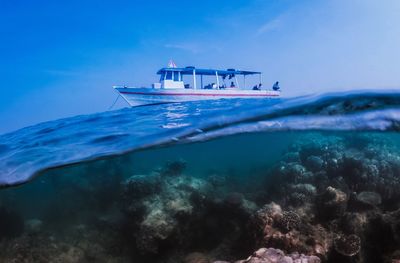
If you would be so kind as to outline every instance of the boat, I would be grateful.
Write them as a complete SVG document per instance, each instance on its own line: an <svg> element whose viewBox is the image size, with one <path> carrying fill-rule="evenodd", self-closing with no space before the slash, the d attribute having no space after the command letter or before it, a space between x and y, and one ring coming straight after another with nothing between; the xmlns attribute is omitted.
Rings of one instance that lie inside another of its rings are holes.
<svg viewBox="0 0 400 263"><path fill-rule="evenodd" d="M168 67L162 68L156 73L160 76L160 81L154 84L150 87L142 87L112 86L131 107L156 104L204 100L228 99L237 98L253 98L263 99L279 97L280 93L279 87L274 86L273 90L264 89L261 83L262 77L262 72L229 69L225 70L211 69L202 69L191 66L179 68L171 60ZM246 77L258 75L259 79L258 84L250 88L246 86ZM205 75L208 79L210 76L216 81L203 86L203 78ZM189 84L184 82L184 76L190 76L192 79ZM243 84L241 87L237 76L243 76ZM227 86L226 81L230 82Z"/></svg>

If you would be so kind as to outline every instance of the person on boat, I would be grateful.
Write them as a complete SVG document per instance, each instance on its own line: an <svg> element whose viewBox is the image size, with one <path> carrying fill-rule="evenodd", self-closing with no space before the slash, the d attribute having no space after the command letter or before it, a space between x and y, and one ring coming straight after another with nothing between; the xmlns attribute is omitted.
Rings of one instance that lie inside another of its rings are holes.
<svg viewBox="0 0 400 263"><path fill-rule="evenodd" d="M274 91L279 91L280 90L279 81L275 82L275 83L272 88L273 88Z"/></svg>
<svg viewBox="0 0 400 263"><path fill-rule="evenodd" d="M235 88L236 87L233 81L232 81L230 86L231 88Z"/></svg>

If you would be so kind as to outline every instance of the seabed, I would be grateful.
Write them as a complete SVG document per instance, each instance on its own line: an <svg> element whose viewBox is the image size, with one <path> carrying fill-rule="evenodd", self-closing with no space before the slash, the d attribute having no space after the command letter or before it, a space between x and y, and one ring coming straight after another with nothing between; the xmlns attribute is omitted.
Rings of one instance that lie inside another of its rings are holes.
<svg viewBox="0 0 400 263"><path fill-rule="evenodd" d="M399 134L391 133L341 132L282 132L232 136L207 142L151 149L97 161L47 171L29 184L2 190L0 194L0 262L182 262L186 263L231 262L395 262L400 259L400 162Z"/></svg>

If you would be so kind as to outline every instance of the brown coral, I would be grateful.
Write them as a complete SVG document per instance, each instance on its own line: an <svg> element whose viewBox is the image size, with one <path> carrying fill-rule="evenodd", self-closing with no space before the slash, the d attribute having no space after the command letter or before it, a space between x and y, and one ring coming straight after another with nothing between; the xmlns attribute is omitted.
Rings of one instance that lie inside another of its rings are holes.
<svg viewBox="0 0 400 263"><path fill-rule="evenodd" d="M338 236L334 241L334 247L337 252L345 256L349 256L350 257L355 255L358 254L361 248L361 240L358 236L353 234L348 236L342 235Z"/></svg>
<svg viewBox="0 0 400 263"><path fill-rule="evenodd" d="M287 211L283 212L277 223L280 229L281 228L283 232L288 232L294 229L298 228L301 222L301 218L300 217L296 212L292 211Z"/></svg>

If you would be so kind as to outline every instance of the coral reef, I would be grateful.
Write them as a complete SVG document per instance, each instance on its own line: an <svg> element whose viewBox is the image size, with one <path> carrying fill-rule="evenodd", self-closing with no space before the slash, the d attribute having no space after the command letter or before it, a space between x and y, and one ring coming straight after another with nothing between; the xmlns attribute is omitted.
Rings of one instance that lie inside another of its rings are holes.
<svg viewBox="0 0 400 263"><path fill-rule="evenodd" d="M338 236L334 241L334 247L336 251L345 256L346 256L350 257L355 255L358 254L361 248L361 240L358 236L353 234L353 235L346 236L342 235Z"/></svg>
<svg viewBox="0 0 400 263"><path fill-rule="evenodd" d="M330 186L319 196L316 206L317 206L317 212L319 217L325 220L329 220L340 217L345 213L347 206L347 199L348 201L347 195L343 192Z"/></svg>
<svg viewBox="0 0 400 263"><path fill-rule="evenodd" d="M127 252L123 251L123 246L116 235L116 233L108 228L89 227L81 225L71 227L67 229L69 234L67 237L63 236L59 237L50 232L44 231L34 233L30 232L24 234L16 238L7 240L0 243L1 250L0 255L1 262L17 263L34 262L56 262L75 263L79 262L84 263L94 262L115 263L126 263L130 262Z"/></svg>
<svg viewBox="0 0 400 263"><path fill-rule="evenodd" d="M400 179L400 156L395 154L396 149L371 134L361 136L361 139L354 135L349 142L348 137L326 136L314 135L291 146L288 153L284 154L281 163L274 168L266 181L267 190L270 194L267 198L282 206L277 209L271 209L275 204L262 209L258 211L261 224L258 231L262 237L260 246L269 246L281 249L287 252L297 251L302 253L320 256L323 261L334 262L390 262L396 249L400 245L396 228L399 222L396 218L396 212L400 207ZM278 222L288 213L299 215L300 220L296 220L292 227L286 227Z"/></svg>
<svg viewBox="0 0 400 263"><path fill-rule="evenodd" d="M122 210L132 224L133 234L139 249L144 252L151 252L156 253L160 244L175 234L182 225L179 222L191 217L195 209L201 210L208 186L206 182L192 177L183 176L177 177L177 172L169 172L166 174L154 174L150 176L136 175L129 178L123 184L123 193L122 191L123 205Z"/></svg>
<svg viewBox="0 0 400 263"><path fill-rule="evenodd" d="M315 256L308 256L301 254L297 253L293 253L286 255L282 250L271 248L261 248L254 252L248 259L236 261L236 263L271 263L275 262L286 263L319 263L321 262L319 258Z"/></svg>
<svg viewBox="0 0 400 263"><path fill-rule="evenodd" d="M125 221L133 239L137 250L144 255L162 255L167 251L171 251L174 246L182 251L188 251L189 255L185 257L186 262L204 262L202 255L197 252L190 253L190 251L207 250L209 258L224 255L228 257L239 256L246 250L237 250L236 247L243 246L243 239L246 234L246 225L257 207L254 203L246 199L242 193L234 192L223 192L215 191L218 186L213 179L210 184L207 180L185 175L181 165L168 163L166 168L159 169L150 175L134 175L123 182L121 198L121 209L125 217ZM221 180L214 175L214 179Z"/></svg>
<svg viewBox="0 0 400 263"><path fill-rule="evenodd" d="M367 206L377 206L381 204L381 198L379 194L374 192L371 192L363 191L356 195L357 200Z"/></svg>
<svg viewBox="0 0 400 263"><path fill-rule="evenodd" d="M228 169L224 172L212 170L199 177L194 177L186 171L187 163L180 159L168 162L160 168L154 168L148 173L133 173L126 168L125 177L119 174L122 164L103 160L97 163L67 169L68 176L63 178L52 177L45 182L38 182L35 189L25 192L36 196L41 193L46 197L40 209L21 206L17 192L0 193L0 262L104 262L201 263L338 262L400 262L400 152L380 137L373 134L361 135L345 134L341 136L311 134L293 142L274 165L241 172L239 180L233 176L236 172ZM129 164L129 157L123 160Z"/></svg>
<svg viewBox="0 0 400 263"><path fill-rule="evenodd" d="M274 203L272 203L265 206L259 210L254 218L254 225L258 227L254 229L255 233L259 240L258 246L263 246L279 248L290 253L298 252L310 255L318 255L322 257L327 256L327 254L332 242L331 234L326 231L321 225L313 225L311 219L305 216L300 217L299 214L302 211L297 212L293 211L283 211L281 207Z"/></svg>

